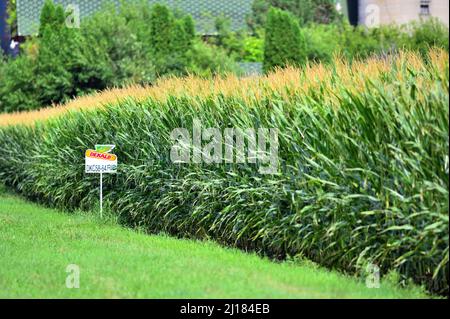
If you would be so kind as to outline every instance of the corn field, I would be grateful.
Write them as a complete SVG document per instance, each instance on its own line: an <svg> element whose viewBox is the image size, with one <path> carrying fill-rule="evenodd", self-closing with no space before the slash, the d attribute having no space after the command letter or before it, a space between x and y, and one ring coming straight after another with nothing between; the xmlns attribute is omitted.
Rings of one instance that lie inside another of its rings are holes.
<svg viewBox="0 0 450 319"><path fill-rule="evenodd" d="M38 112L0 116L0 181L33 200L64 209L93 209L98 203L98 176L84 174L84 151L96 144L115 144L119 162L119 173L104 178L104 193L107 206L127 225L144 227L152 233L165 232L182 237L211 238L224 244L257 251L274 258L300 255L324 266L357 275L370 263L378 265L383 275L393 270L398 272L404 282L413 281L423 285L431 292L448 293L449 223L449 189L448 162L449 140L449 57L446 51L430 50L427 58L406 51L392 56L348 63L337 57L332 65L311 64L301 70L290 68L262 77L239 79L232 76L210 80L191 77L163 80L156 87L119 89L79 99L67 104ZM170 161L171 131L175 128L192 128L194 119L200 119L204 127L277 128L279 132L279 173L271 175L260 175L256 166L241 164L175 164Z"/></svg>

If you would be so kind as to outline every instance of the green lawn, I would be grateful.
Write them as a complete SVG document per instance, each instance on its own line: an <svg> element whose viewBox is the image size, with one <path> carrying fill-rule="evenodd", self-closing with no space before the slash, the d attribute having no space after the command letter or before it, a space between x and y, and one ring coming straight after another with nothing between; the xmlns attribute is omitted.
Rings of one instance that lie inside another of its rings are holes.
<svg viewBox="0 0 450 319"><path fill-rule="evenodd" d="M291 263L275 263L257 256L232 249L227 249L213 243L183 240L162 236L151 236L118 226L111 221L101 221L98 217L80 213L71 215L34 205L12 195L0 195L0 298L7 298L208 298L418 298L428 297L417 288L399 289L388 283L382 283L380 289L368 289L363 282L308 265L295 265ZM73 263L80 267L80 289L66 289L66 266Z"/></svg>

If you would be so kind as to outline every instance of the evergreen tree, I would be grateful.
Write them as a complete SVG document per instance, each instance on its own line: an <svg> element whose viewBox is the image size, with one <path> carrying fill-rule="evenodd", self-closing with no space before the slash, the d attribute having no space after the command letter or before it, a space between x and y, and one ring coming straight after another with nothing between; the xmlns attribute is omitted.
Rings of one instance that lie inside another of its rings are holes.
<svg viewBox="0 0 450 319"><path fill-rule="evenodd" d="M276 67L284 67L288 65L298 66L299 65L306 60L304 49L305 42L301 34L298 22L287 12L272 7L269 11L267 18L265 39L264 56L264 71L267 72Z"/></svg>
<svg viewBox="0 0 450 319"><path fill-rule="evenodd" d="M40 19L39 34L41 37L44 33L44 29L48 27L56 29L59 29L64 26L66 17L63 7L60 5L55 5L52 0L46 0L41 11Z"/></svg>
<svg viewBox="0 0 450 319"><path fill-rule="evenodd" d="M184 23L182 20L179 20L175 22L173 32L172 39L172 53L176 53L182 55L189 49L191 40L189 36L186 31Z"/></svg>
<svg viewBox="0 0 450 319"><path fill-rule="evenodd" d="M195 35L195 29L194 22L190 16L186 16L181 19L176 19L173 14L166 6L157 4L152 7L149 22L150 26L149 29L151 57L155 65L156 73L160 75L168 73L179 74L183 74L188 63L187 54L193 46L193 42Z"/></svg>
<svg viewBox="0 0 450 319"><path fill-rule="evenodd" d="M186 34L189 44L190 45L195 37L195 23L193 19L190 15L186 15L183 19L182 21L183 21L184 30Z"/></svg>
<svg viewBox="0 0 450 319"><path fill-rule="evenodd" d="M166 6L157 4L153 6L151 15L150 20L150 40L153 54L156 59L162 58L170 54L173 48L173 32L175 25L175 20L172 14Z"/></svg>

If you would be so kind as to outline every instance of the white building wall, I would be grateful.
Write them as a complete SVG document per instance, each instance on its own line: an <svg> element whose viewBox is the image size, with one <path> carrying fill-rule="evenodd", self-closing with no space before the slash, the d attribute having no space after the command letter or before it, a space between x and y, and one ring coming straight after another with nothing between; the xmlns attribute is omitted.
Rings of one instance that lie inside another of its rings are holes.
<svg viewBox="0 0 450 319"><path fill-rule="evenodd" d="M448 26L449 26L449 0L433 0L430 4L431 17L432 16L434 16L438 18L442 21Z"/></svg>
<svg viewBox="0 0 450 319"><path fill-rule="evenodd" d="M390 23L402 24L421 19L421 0L359 0L359 24L369 26L375 26L378 24L392 24ZM429 6L430 16L435 17L442 21L445 25L449 26L449 0L429 0Z"/></svg>

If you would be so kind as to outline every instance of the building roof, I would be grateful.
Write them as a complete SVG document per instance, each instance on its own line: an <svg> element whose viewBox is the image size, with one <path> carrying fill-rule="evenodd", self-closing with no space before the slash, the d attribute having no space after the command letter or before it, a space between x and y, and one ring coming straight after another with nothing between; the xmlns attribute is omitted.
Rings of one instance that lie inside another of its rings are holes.
<svg viewBox="0 0 450 319"><path fill-rule="evenodd" d="M214 18L221 16L230 19L231 27L234 30L245 28L247 15L251 13L251 9L253 0L168 0L162 1L152 0L148 0L150 5L157 3L165 4L172 8L176 9L189 14L193 17L196 22L197 32L203 34L214 34ZM40 12L44 4L45 0L17 0L18 34L22 36L36 34L39 27L39 22ZM101 9L104 4L112 3L119 4L120 0L52 0L57 4L62 4L65 9L69 5L78 5L81 19L88 16Z"/></svg>

